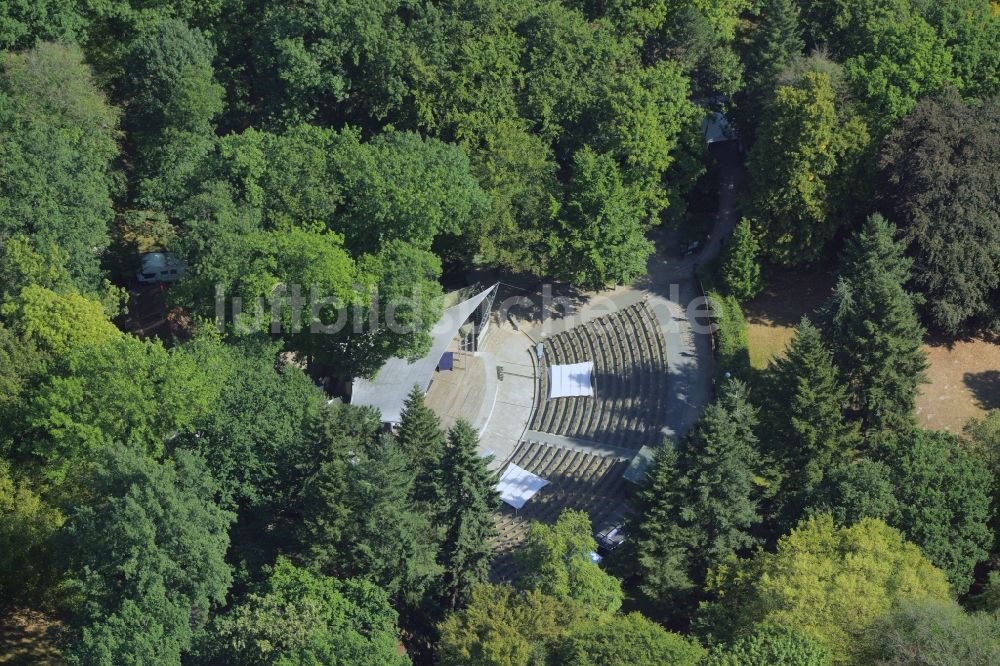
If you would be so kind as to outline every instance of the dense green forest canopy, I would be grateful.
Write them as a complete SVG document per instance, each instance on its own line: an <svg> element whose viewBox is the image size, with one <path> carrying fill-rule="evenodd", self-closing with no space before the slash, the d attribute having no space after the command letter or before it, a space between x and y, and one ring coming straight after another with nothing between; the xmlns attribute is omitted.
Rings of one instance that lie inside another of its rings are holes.
<svg viewBox="0 0 1000 666"><path fill-rule="evenodd" d="M9 0L0 4L0 616L30 608L59 621L58 649L70 664L594 664L999 664L1000 411L994 410L957 435L918 428L914 406L928 366L921 346L927 331L949 338L998 330L1000 315L1000 3L988 0ZM629 284L645 276L660 230L703 241L716 210L718 181L702 122L718 111L738 133L747 173L736 202L739 220L717 265L701 267L720 314L759 294L774 266L834 271L837 283L824 307L800 322L785 354L763 372L738 371L683 439L660 446L624 525L625 544L598 566L590 518L573 510L529 530L516 585L489 584L498 481L470 423L446 428L415 389L396 432L385 432L378 412L333 402L312 378L372 376L388 358L425 355L449 279L471 271L558 281L584 291ZM122 331L128 283L149 251L174 254L187 270L164 296L173 334L165 340ZM408 300L387 324L387 303Z"/></svg>

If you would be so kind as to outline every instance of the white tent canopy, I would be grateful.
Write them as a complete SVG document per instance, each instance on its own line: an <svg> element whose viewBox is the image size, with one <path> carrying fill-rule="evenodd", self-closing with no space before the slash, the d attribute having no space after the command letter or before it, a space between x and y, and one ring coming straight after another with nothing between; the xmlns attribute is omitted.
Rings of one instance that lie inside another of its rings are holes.
<svg viewBox="0 0 1000 666"><path fill-rule="evenodd" d="M400 421L403 404L409 392L417 385L426 390L442 355L465 322L498 285L494 285L444 311L443 315L430 332L433 339L430 351L426 356L413 362L397 357L390 358L383 366L374 380L359 378L354 380L351 404L377 407L381 413L383 422L396 423Z"/></svg>
<svg viewBox="0 0 1000 666"><path fill-rule="evenodd" d="M548 371L549 375L549 398L584 396L594 396L592 378L594 365L592 361L581 363L550 366Z"/></svg>
<svg viewBox="0 0 1000 666"><path fill-rule="evenodd" d="M531 499L539 490L550 483L550 482L516 465L511 462L503 473L496 487L501 497L502 501L516 509L521 509L527 501Z"/></svg>

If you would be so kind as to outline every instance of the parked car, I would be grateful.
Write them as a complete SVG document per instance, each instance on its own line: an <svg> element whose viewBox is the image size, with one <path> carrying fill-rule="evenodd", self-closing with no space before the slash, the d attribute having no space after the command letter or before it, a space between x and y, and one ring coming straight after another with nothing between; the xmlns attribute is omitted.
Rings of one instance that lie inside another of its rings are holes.
<svg viewBox="0 0 1000 666"><path fill-rule="evenodd" d="M142 284L151 284L176 281L186 272L187 264L181 260L173 253L157 253L145 253L141 258L141 265L136 274L137 281Z"/></svg>
<svg viewBox="0 0 1000 666"><path fill-rule="evenodd" d="M598 546L598 552L606 555L621 546L625 539L623 532L623 524L618 524L608 529L604 530L596 535L596 539Z"/></svg>

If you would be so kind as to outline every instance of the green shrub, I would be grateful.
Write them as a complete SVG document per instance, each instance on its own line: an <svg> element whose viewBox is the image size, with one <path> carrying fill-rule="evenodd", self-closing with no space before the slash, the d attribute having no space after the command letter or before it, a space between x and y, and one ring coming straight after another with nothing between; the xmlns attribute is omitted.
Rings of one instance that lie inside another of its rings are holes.
<svg viewBox="0 0 1000 666"><path fill-rule="evenodd" d="M708 292L709 303L714 315L716 351L718 363L718 372L722 377L727 371L734 376L746 380L751 380L751 370L748 338L746 324L739 302L735 296L723 296L716 291Z"/></svg>

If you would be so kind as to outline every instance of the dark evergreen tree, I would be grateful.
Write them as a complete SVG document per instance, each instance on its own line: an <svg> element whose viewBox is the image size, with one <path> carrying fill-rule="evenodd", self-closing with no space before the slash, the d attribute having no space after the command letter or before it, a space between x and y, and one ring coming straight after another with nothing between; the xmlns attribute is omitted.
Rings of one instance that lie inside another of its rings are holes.
<svg viewBox="0 0 1000 666"><path fill-rule="evenodd" d="M719 563L730 555L753 545L755 540L748 531L761 520L757 510L755 475L759 466L757 439L753 432L757 424L756 411L747 400L745 384L733 380L725 387L718 403L707 408L691 432L685 437L680 454L681 475L677 487L685 500L679 504L682 519L695 530L692 552L700 558L699 568L704 570Z"/></svg>
<svg viewBox="0 0 1000 666"><path fill-rule="evenodd" d="M803 502L833 467L847 460L857 442L857 425L846 420L845 413L851 404L847 389L840 382L832 354L823 343L820 331L804 316L785 355L774 361L768 371L767 447L774 459L780 462L784 485L783 491L785 519L789 526L798 522Z"/></svg>
<svg viewBox="0 0 1000 666"><path fill-rule="evenodd" d="M345 525L338 560L333 571L339 575L366 579L376 584L398 602L417 603L441 573L436 560L436 548L430 526L425 516L416 510L411 499L413 475L409 459L393 438L383 436L368 445L348 467L348 503L350 519Z"/></svg>
<svg viewBox="0 0 1000 666"><path fill-rule="evenodd" d="M756 435L759 423L759 409L750 401L750 387L746 382L736 379L730 379L725 382L719 395L718 402L726 411L735 424L738 439L747 444L757 453L758 440ZM756 455L747 462L758 463Z"/></svg>
<svg viewBox="0 0 1000 666"><path fill-rule="evenodd" d="M692 602L689 590L703 583L706 571L735 553L750 547L756 542L750 531L760 520L755 479L759 462L756 436L752 433L757 424L756 410L746 400L746 386L733 380L725 388L718 402L708 406L675 455L668 442L658 451L648 476L650 484L638 495L637 510L630 532L634 545L630 546L640 578L639 588L648 599L666 612L675 611Z"/></svg>
<svg viewBox="0 0 1000 666"><path fill-rule="evenodd" d="M914 405L920 384L925 381L926 355L921 347L924 332L916 316L915 297L903 288L910 263L904 257L902 244L895 240L895 227L879 215L873 215L846 252L839 282L825 312L827 341L850 391L854 408L858 411L865 431L906 428L912 426Z"/></svg>
<svg viewBox="0 0 1000 666"><path fill-rule="evenodd" d="M321 463L315 474L308 480L303 493L304 516L300 533L300 539L309 561L316 569L323 571L332 571L338 562L339 556L337 546L342 543L347 525L352 517L347 501L348 489L346 476L345 461L341 456L332 456Z"/></svg>
<svg viewBox="0 0 1000 666"><path fill-rule="evenodd" d="M733 231L731 240L725 250L720 271L723 282L728 293L734 296L741 302L749 301L759 294L762 289L760 258L760 246L749 221L744 217Z"/></svg>
<svg viewBox="0 0 1000 666"><path fill-rule="evenodd" d="M913 262L905 254L905 244L899 240L896 226L880 214L872 214L855 238L847 244L841 259L840 276L848 281L861 282L874 276L885 275L895 282L902 285L909 281Z"/></svg>
<svg viewBox="0 0 1000 666"><path fill-rule="evenodd" d="M746 71L744 89L739 100L739 115L743 139L748 144L752 142L765 103L776 87L778 76L794 57L803 53L804 43L794 0L765 0L761 5L759 21L752 27L744 58Z"/></svg>
<svg viewBox="0 0 1000 666"><path fill-rule="evenodd" d="M408 455L417 474L414 484L414 498L419 501L435 505L442 494L439 477L441 462L445 447L446 438L438 417L425 403L423 391L415 385L404 403L397 435L400 446Z"/></svg>
<svg viewBox="0 0 1000 666"><path fill-rule="evenodd" d="M865 518L874 518L888 522L898 508L891 469L884 462L864 458L839 466L829 471L808 500L807 513L814 515L830 513L838 524L850 526Z"/></svg>
<svg viewBox="0 0 1000 666"><path fill-rule="evenodd" d="M898 504L887 522L904 533L909 541L919 546L928 559L945 572L958 594L966 593L973 580L973 573L977 564L987 559L994 537L990 528L992 477L985 463L962 450L957 438L949 433L916 429L880 436L873 447L875 455L889 467Z"/></svg>
<svg viewBox="0 0 1000 666"><path fill-rule="evenodd" d="M678 478L677 455L671 442L667 441L657 449L646 477L646 485L636 494L635 509L627 525L628 539L625 544L627 556L634 561L634 569L639 578L638 588L645 598L653 602L662 613L670 612L678 599L692 591L696 587L689 574L692 568L691 555L687 547L689 541L688 530L678 522L683 499L678 492Z"/></svg>
<svg viewBox="0 0 1000 666"><path fill-rule="evenodd" d="M315 423L313 437L318 444L315 455L316 460L303 472L303 487L297 506L303 518L298 539L306 558L314 568L323 571L336 572L341 564L342 547L348 523L353 519L353 508L349 501L350 490L348 476L353 460L380 436L381 424L377 411L340 404L330 404L324 409Z"/></svg>
<svg viewBox="0 0 1000 666"><path fill-rule="evenodd" d="M443 568L442 595L446 604L453 609L466 601L475 585L486 581L492 554L490 541L496 532L494 513L501 503L496 489L497 475L488 468L489 460L478 454L478 435L469 423L460 419L448 433L448 444L442 457L441 474L443 492L438 522L444 530L444 538L438 559Z"/></svg>

